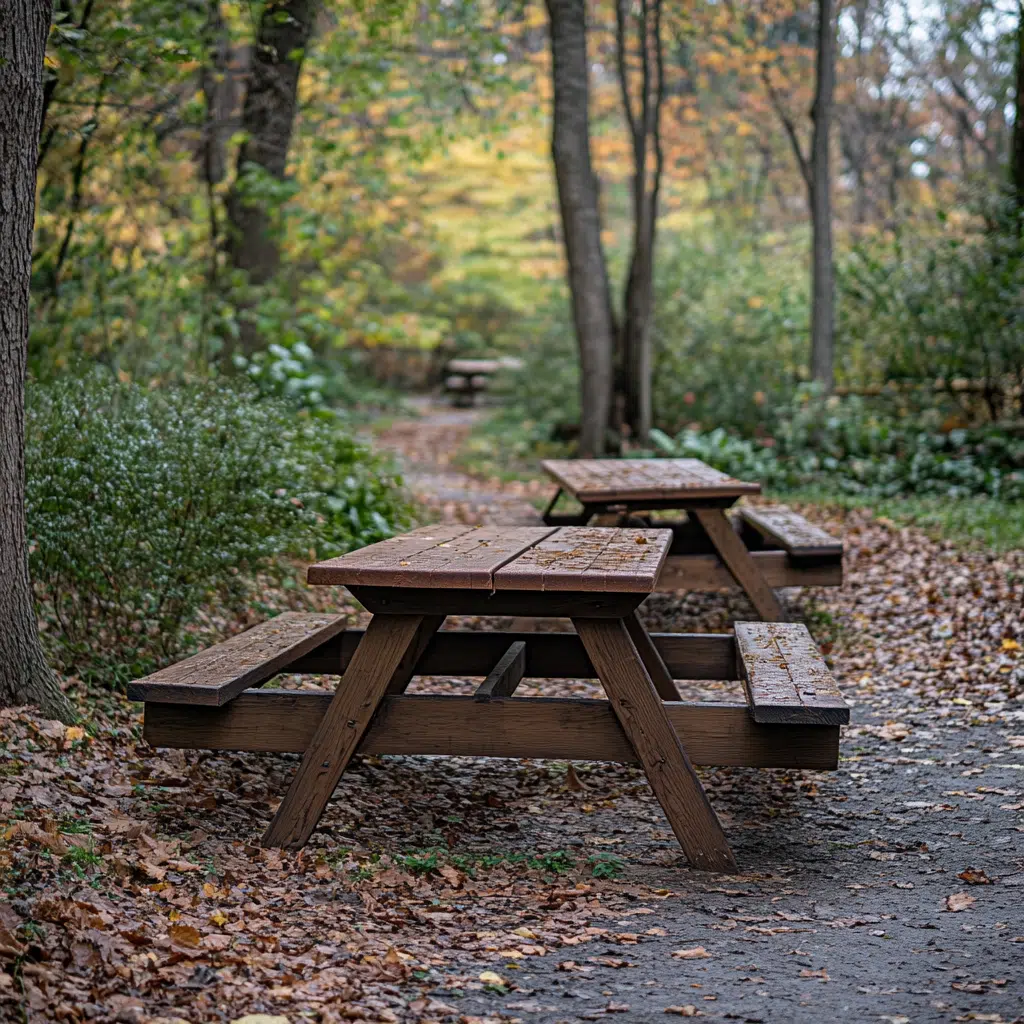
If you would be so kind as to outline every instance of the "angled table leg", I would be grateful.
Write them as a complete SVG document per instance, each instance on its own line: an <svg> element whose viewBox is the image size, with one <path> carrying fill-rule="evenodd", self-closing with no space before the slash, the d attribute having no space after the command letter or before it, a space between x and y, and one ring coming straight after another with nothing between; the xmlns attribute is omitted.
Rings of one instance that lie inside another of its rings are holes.
<svg viewBox="0 0 1024 1024"><path fill-rule="evenodd" d="M760 617L766 621L785 621L786 615L777 597L765 580L741 538L732 527L724 510L717 508L687 508L687 512L694 517L704 529L722 560L736 581L750 599Z"/></svg>
<svg viewBox="0 0 1024 1024"><path fill-rule="evenodd" d="M613 709L640 762L686 856L694 868L735 873L736 863L724 833L661 702L623 619L573 618L574 625L601 680Z"/></svg>
<svg viewBox="0 0 1024 1024"><path fill-rule="evenodd" d="M624 620L628 632L660 698L669 701L680 701L680 695L670 672L635 611Z"/></svg>
<svg viewBox="0 0 1024 1024"><path fill-rule="evenodd" d="M408 661L417 646L427 643L422 637L425 615L374 615L358 646L324 717L313 737L286 795L262 840L264 847L302 848L315 829L338 782L368 727L379 704L393 681L401 680L405 671L412 673Z"/></svg>

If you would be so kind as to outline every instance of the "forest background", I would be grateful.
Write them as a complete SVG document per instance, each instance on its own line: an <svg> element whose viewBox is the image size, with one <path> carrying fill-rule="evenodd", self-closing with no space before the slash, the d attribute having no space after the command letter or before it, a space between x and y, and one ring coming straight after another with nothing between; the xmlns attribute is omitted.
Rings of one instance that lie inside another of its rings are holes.
<svg viewBox="0 0 1024 1024"><path fill-rule="evenodd" d="M606 452L694 455L778 492L864 503L1012 547L1024 536L1024 262L1024 133L1017 131L1024 32L1019 5L1002 0L854 0L831 10L822 36L822 7L781 0L664 3L291 0L251 5L219 0L58 0L46 49L32 274L26 494L32 575L51 654L63 669L131 677L195 641L186 630L212 598L241 608L280 553L342 552L403 527L413 514L388 464L354 437L361 424L408 393L436 387L452 355L516 354L525 368L500 384L501 404L461 458L474 472L518 473L544 453L595 448L580 401L579 285L566 284L564 211L552 167L552 22L575 18L587 51L573 102L591 151L608 297L588 278L581 290L606 305L613 330L627 334L639 223L650 229L649 412L638 421L614 396L595 443ZM835 42L834 105L822 136L832 170L829 267L836 273L828 373L812 372L810 246L815 94L822 37ZM108 659L91 642L98 621L103 627Z"/></svg>

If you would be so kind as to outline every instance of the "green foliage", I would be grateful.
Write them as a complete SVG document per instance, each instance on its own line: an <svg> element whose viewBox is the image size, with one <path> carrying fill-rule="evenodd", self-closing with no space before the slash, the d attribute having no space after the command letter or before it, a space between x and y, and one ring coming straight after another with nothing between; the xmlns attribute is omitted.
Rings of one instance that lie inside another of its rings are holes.
<svg viewBox="0 0 1024 1024"><path fill-rule="evenodd" d="M988 212L988 231L967 237L946 227L934 234L918 234L909 239L898 235L890 243L858 246L841 266L840 331L844 350L861 379L945 381L949 395L972 420L982 414L993 420L1024 411L1024 237L1019 220L998 204ZM958 379L972 382L978 391L955 390L952 383ZM1018 389L1018 409L1009 408L1013 389Z"/></svg>
<svg viewBox="0 0 1024 1024"><path fill-rule="evenodd" d="M285 404L255 398L250 390L209 385L151 390L95 376L29 387L27 414L27 506L31 569L54 658L63 670L124 680L171 659L190 644L189 629L212 598L227 612L244 607L258 573L281 574L284 555L335 554L384 538L407 522L408 509L397 478L334 422L299 416Z"/></svg>
<svg viewBox="0 0 1024 1024"><path fill-rule="evenodd" d="M800 391L793 402L777 411L771 437L760 443L733 437L721 428L706 434L687 429L673 438L657 430L651 438L660 451L670 456L695 455L731 474L758 480L774 490L789 490L823 483L845 494L884 498L902 495L940 495L951 499L977 495L1012 501L1024 500L1024 440L993 428L961 429L944 432L920 420L894 420L872 411L864 401L856 397L823 399L810 388Z"/></svg>

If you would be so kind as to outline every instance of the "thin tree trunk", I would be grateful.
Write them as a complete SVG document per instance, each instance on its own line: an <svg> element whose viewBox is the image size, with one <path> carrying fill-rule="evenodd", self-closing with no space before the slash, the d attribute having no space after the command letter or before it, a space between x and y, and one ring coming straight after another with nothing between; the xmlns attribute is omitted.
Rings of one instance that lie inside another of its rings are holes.
<svg viewBox="0 0 1024 1024"><path fill-rule="evenodd" d="M618 70L623 106L632 143L634 170L632 181L633 207L633 244L623 306L624 315L620 328L620 371L625 423L634 439L645 442L652 425L652 364L651 335L653 304L653 260L659 191L664 160L660 132L660 117L664 94L664 68L661 32L661 0L642 0L636 22L637 37L641 59L640 101L638 110L634 110L627 69L628 23L631 5L630 0L616 0ZM648 156L653 148L654 165L649 180Z"/></svg>
<svg viewBox="0 0 1024 1024"><path fill-rule="evenodd" d="M280 259L278 241L274 234L272 211L264 201L246 196L246 177L250 171L261 171L283 181L297 106L297 91L301 67L319 7L319 0L267 0L263 10L251 60L249 81L242 114L242 130L246 136L238 155L238 178L228 198L227 209L230 224L228 247L232 266L245 272L250 283L256 285L264 284L276 274ZM242 349L252 350L258 341L254 327L243 320Z"/></svg>
<svg viewBox="0 0 1024 1024"><path fill-rule="evenodd" d="M1024 0L1018 3L1017 45L1015 79L1015 117L1012 141L1011 171L1013 192L1018 213L1024 217Z"/></svg>
<svg viewBox="0 0 1024 1024"><path fill-rule="evenodd" d="M579 450L582 456L600 455L604 450L610 411L615 330L607 268L602 245L597 180L593 170L590 152L585 0L546 0L550 21L554 97L552 147L567 260L574 324L580 352L581 378L581 430Z"/></svg>
<svg viewBox="0 0 1024 1024"><path fill-rule="evenodd" d="M818 43L815 98L812 110L813 128L810 185L811 212L813 237L812 256L811 377L830 392L834 384L834 313L835 297L832 226L830 152L830 130L832 118L835 77L836 33L834 0L819 0Z"/></svg>
<svg viewBox="0 0 1024 1024"><path fill-rule="evenodd" d="M29 323L29 294L35 199L35 182L41 113L43 59L52 11L52 0L5 0L0 23L0 706L38 705L45 714L67 721L74 719L71 707L46 663L39 641L28 569L24 499L24 393Z"/></svg>

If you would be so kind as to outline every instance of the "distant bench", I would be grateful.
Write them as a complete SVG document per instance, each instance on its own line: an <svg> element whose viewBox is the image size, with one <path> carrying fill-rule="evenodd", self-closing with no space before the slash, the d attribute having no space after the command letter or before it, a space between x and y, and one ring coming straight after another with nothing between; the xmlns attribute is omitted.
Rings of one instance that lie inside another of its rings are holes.
<svg viewBox="0 0 1024 1024"><path fill-rule="evenodd" d="M444 385L446 393L450 394L456 406L469 407L473 406L477 394L485 392L489 388L492 376L503 371L514 371L522 368L522 361L513 357L483 359L455 358L446 363Z"/></svg>

